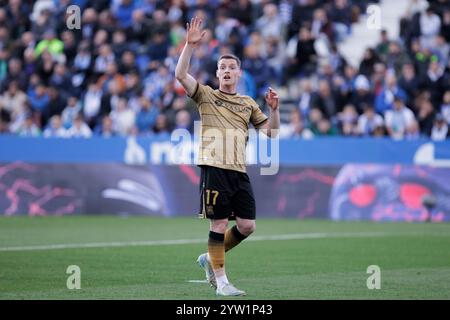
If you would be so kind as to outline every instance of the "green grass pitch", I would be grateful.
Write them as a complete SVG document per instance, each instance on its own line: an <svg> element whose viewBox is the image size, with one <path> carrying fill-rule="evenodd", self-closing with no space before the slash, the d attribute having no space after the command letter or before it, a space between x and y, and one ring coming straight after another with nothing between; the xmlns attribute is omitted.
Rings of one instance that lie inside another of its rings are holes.
<svg viewBox="0 0 450 320"><path fill-rule="evenodd" d="M204 280L204 274L195 262L198 255L205 251L208 231L208 221L191 218L120 217L76 216L72 217L0 217L0 299L216 299L214 290L205 283L188 281ZM450 299L450 224L344 222L286 219L258 219L256 234L226 255L226 267L229 278L237 287L246 290L248 295L237 299L272 299L276 300L303 299ZM67 277L66 270L69 265L78 265L81 270L81 290L69 290L66 286ZM381 289L368 290L367 285L368 265L378 265L381 270ZM55 249L54 245L64 245Z"/></svg>

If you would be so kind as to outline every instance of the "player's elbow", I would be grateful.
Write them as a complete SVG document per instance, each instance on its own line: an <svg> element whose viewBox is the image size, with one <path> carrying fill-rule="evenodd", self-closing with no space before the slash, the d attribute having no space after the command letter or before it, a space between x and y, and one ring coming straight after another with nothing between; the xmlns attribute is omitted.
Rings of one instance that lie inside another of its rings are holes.
<svg viewBox="0 0 450 320"><path fill-rule="evenodd" d="M181 66L177 65L175 71L175 77L177 80L181 82L187 77L187 73Z"/></svg>
<svg viewBox="0 0 450 320"><path fill-rule="evenodd" d="M186 75L181 73L182 72L175 72L175 77L181 84L186 77Z"/></svg>

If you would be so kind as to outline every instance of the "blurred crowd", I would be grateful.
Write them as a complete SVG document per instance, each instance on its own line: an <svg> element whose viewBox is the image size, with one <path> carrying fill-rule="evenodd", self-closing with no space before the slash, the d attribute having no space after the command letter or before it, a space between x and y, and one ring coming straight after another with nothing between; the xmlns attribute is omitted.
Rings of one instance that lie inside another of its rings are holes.
<svg viewBox="0 0 450 320"><path fill-rule="evenodd" d="M386 30L381 30L377 46L367 49L359 66L350 65L339 52L338 45L352 36L352 25L360 20L371 0L170 0L38 0L0 0L0 133L24 136L73 137L144 135L169 137L174 129L183 128L193 132L193 123L199 116L195 106L174 78L175 66L184 44L185 24L194 16L202 17L207 31L192 60L190 72L202 83L218 87L215 75L217 59L223 53L233 53L242 59L243 75L237 91L254 97L264 107L264 92L270 84L282 94L281 110L288 115L282 119L281 136L305 138L330 135L353 136L390 136L395 139L415 139L421 137L443 140L450 136L450 0L411 0L407 11L400 22L400 37L393 39ZM80 28L73 28L74 11L66 11L71 4L80 7Z"/></svg>

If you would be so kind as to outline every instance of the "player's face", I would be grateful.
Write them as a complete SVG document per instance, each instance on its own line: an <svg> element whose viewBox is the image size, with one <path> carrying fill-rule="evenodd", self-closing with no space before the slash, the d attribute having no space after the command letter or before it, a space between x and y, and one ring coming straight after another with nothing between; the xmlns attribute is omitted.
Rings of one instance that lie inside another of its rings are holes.
<svg viewBox="0 0 450 320"><path fill-rule="evenodd" d="M233 85L237 85L238 82L241 75L241 70L238 65L236 60L232 59L221 59L218 63L217 77L219 78L219 82L223 85L231 86Z"/></svg>

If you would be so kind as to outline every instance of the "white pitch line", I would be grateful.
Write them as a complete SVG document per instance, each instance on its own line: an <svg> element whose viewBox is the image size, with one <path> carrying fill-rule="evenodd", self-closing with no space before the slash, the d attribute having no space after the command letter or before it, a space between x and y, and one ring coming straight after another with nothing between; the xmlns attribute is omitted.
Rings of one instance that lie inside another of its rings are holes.
<svg viewBox="0 0 450 320"><path fill-rule="evenodd" d="M0 252L49 250L64 249L100 248L117 247L142 246L176 245L193 244L200 244L208 240L203 239L190 239L168 240L136 241L114 242L85 243L71 244L55 244L45 245L23 246L0 247ZM247 241L262 241L285 240L315 239L332 238L349 238L372 237L383 237L389 235L399 235L397 234L390 234L383 232L362 232L358 233L300 233L279 235L267 236L252 236Z"/></svg>
<svg viewBox="0 0 450 320"><path fill-rule="evenodd" d="M208 281L206 280L188 280L185 282L194 283L208 283Z"/></svg>

